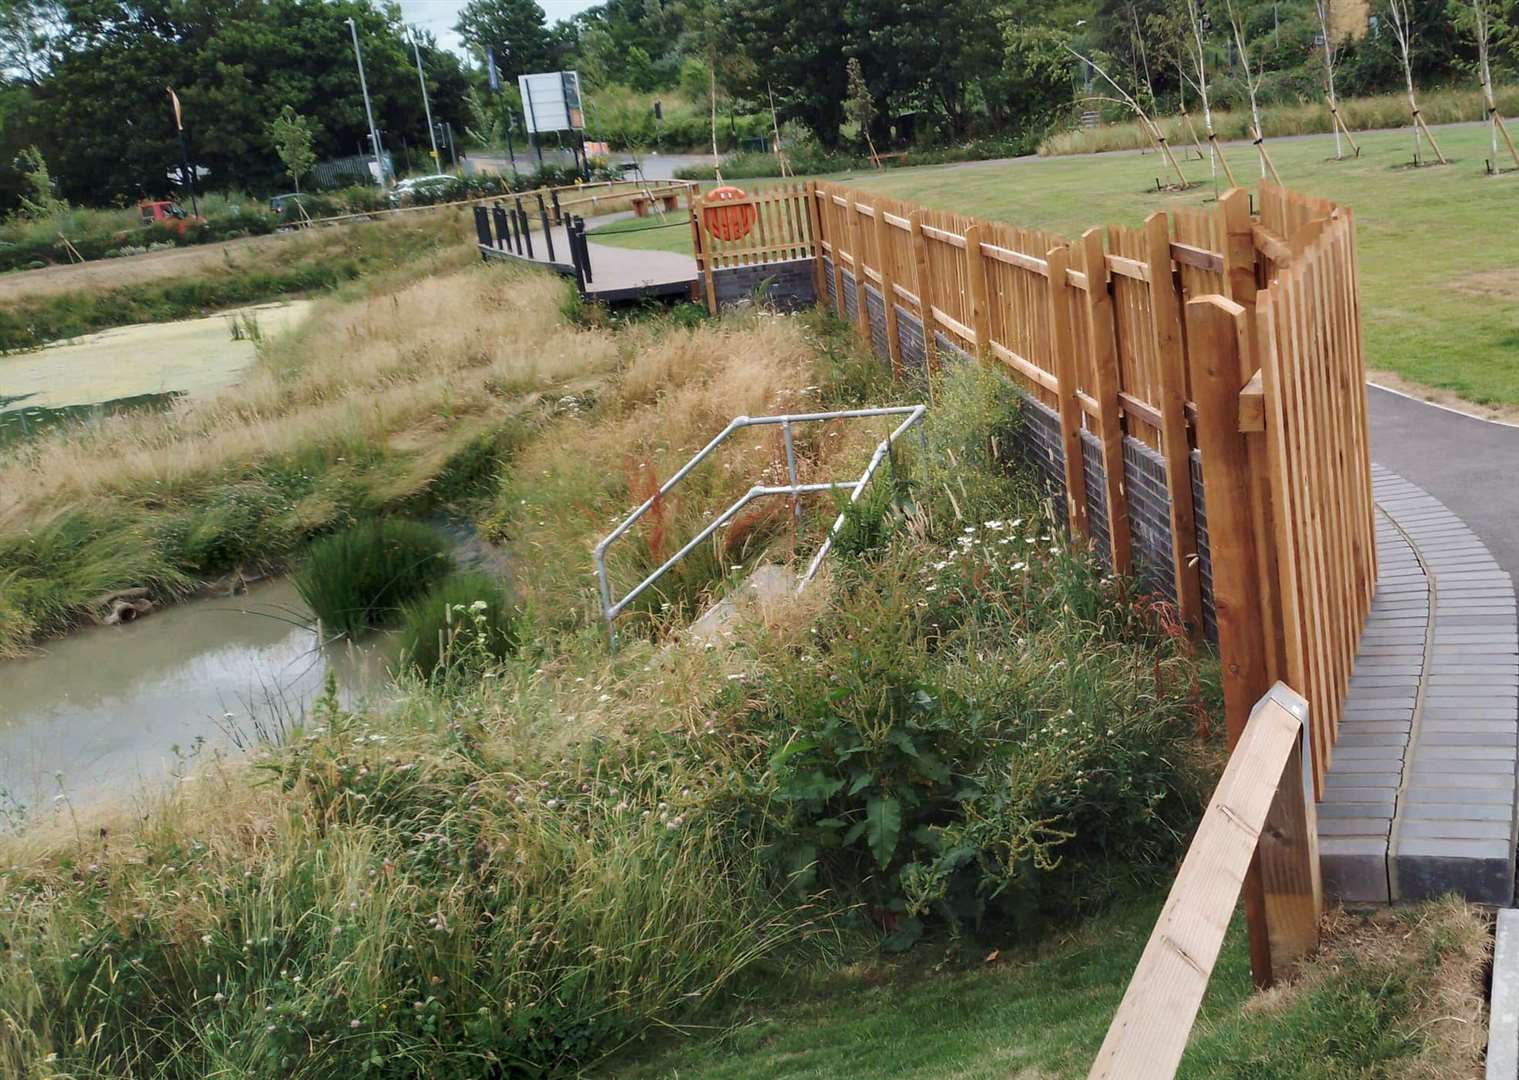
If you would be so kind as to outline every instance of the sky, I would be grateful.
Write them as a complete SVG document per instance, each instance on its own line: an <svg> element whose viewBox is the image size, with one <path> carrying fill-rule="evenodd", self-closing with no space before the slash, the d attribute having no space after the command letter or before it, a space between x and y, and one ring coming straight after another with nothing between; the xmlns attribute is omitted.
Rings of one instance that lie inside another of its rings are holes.
<svg viewBox="0 0 1519 1080"><path fill-rule="evenodd" d="M462 44L452 28L466 0L399 0L404 19L410 24L422 27L432 32L442 46L463 53ZM570 17L601 2L601 0L537 0L545 12L548 25Z"/></svg>

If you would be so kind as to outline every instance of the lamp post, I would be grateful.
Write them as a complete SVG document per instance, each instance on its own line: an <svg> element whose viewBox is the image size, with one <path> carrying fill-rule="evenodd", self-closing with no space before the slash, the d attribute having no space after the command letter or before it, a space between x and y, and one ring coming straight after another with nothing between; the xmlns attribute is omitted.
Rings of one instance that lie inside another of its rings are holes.
<svg viewBox="0 0 1519 1080"><path fill-rule="evenodd" d="M355 20L351 17L346 20L350 28L364 102L367 122L369 128L372 148L375 158L379 184L383 189L386 185L386 172L378 135L374 122L372 110L357 32Z"/></svg>
<svg viewBox="0 0 1519 1080"><path fill-rule="evenodd" d="M418 43L413 32L411 35L427 125L431 144L431 150L435 171L441 171L441 163L432 119Z"/></svg>

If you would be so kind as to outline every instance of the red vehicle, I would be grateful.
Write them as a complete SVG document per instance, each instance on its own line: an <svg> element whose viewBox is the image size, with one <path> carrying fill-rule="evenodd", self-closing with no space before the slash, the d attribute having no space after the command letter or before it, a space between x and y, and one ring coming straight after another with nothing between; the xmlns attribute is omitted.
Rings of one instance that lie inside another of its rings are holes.
<svg viewBox="0 0 1519 1080"><path fill-rule="evenodd" d="M183 235L189 224L204 222L204 218L188 214L184 208L171 200L143 200L138 205L141 224L145 228L155 225L161 225Z"/></svg>

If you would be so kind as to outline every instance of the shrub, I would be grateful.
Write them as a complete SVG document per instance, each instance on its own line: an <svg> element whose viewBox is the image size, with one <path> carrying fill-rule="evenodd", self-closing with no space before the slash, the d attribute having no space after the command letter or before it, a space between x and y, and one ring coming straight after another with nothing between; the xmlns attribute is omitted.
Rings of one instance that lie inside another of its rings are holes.
<svg viewBox="0 0 1519 1080"><path fill-rule="evenodd" d="M391 519L375 519L317 540L295 576L296 589L321 622L330 629L348 635L393 621L404 602L418 596L453 568L446 541L436 530L420 523Z"/></svg>
<svg viewBox="0 0 1519 1080"><path fill-rule="evenodd" d="M476 571L451 574L432 588L425 596L403 605L401 638L404 661L428 678L441 671L477 673L515 652L519 639L517 617L506 591L496 578Z"/></svg>

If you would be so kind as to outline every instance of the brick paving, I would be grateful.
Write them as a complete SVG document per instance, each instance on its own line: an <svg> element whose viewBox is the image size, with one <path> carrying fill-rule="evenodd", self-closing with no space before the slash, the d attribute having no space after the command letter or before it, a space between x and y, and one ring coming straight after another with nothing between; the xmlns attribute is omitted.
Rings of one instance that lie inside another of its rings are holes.
<svg viewBox="0 0 1519 1080"><path fill-rule="evenodd" d="M1384 469L1374 466L1379 570L1376 597L1359 649L1345 711L1318 810L1321 860L1326 894L1349 903L1417 901L1454 891L1476 902L1507 906L1514 895L1516 748L1519 744L1519 629L1512 581L1472 531L1431 495Z"/></svg>

